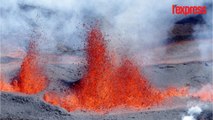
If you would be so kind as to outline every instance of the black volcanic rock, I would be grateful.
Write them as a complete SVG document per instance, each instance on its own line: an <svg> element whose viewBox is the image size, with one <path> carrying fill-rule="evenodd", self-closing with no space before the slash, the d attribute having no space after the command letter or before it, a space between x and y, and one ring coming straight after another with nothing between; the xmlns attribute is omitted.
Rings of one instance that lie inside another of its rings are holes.
<svg viewBox="0 0 213 120"><path fill-rule="evenodd" d="M213 111L211 110L205 110L201 112L201 113L197 118L197 120L213 120Z"/></svg>

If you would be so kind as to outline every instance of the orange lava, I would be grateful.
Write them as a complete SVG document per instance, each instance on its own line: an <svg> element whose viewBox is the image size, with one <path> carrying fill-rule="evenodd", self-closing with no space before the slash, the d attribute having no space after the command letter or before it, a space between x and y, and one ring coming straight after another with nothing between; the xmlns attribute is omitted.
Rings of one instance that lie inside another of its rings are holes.
<svg viewBox="0 0 213 120"><path fill-rule="evenodd" d="M7 83L2 80L1 81L1 91L16 92L20 92L28 94L35 94L39 92L40 92L46 88L47 82L46 78L43 72L43 69L39 64L38 52L36 47L36 43L33 41L31 41L29 45L29 49L26 56L23 61L22 65L21 66L20 72L16 80L13 80L13 82L11 84Z"/></svg>
<svg viewBox="0 0 213 120"><path fill-rule="evenodd" d="M206 101L213 102L213 86L209 84L204 86L201 88L202 89L192 95L193 97L197 97L204 101Z"/></svg>
<svg viewBox="0 0 213 120"><path fill-rule="evenodd" d="M6 92L13 92L18 91L18 90L14 88L14 86L6 82L5 83L5 79L3 75L1 75L0 84L0 90Z"/></svg>
<svg viewBox="0 0 213 120"><path fill-rule="evenodd" d="M72 111L77 109L91 111L101 112L105 111L109 111L115 108L120 107L140 109L147 108L156 105L160 103L164 100L170 97L175 96L183 96L187 94L187 89L182 89L178 90L174 88L169 89L164 91L161 91L151 86L147 79L141 74L140 70L136 64L130 59L126 57L122 58L119 65L116 65L118 59L111 53L107 49L105 41L103 36L101 32L98 28L93 28L88 34L86 51L87 55L88 71L80 81L71 87L71 93L66 95L60 95L52 92L44 94L44 100L52 104L63 107L69 111Z"/></svg>

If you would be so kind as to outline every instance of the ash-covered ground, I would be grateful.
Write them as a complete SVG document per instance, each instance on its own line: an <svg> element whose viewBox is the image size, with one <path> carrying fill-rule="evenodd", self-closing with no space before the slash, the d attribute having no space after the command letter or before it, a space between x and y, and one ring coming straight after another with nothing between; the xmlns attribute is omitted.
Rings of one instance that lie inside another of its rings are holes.
<svg viewBox="0 0 213 120"><path fill-rule="evenodd" d="M151 120L182 120L183 116L187 114L187 110L191 107L196 105L205 106L203 109L211 113L212 111L212 103L200 101L198 98L194 98L190 97L186 98L174 98L167 101L158 106L154 106L153 108L142 110L134 110L116 109L111 112L103 114L94 113L86 111L80 111L68 112L64 109L52 105L43 101L41 95L42 93L35 95L26 95L19 93L13 93L1 92L1 110L0 119L5 120L22 120L20 119L29 120L45 120L49 119L54 120L88 120ZM212 83L212 64L211 60L206 62L195 62L176 64L171 64L151 65L144 68L143 72L149 79L152 85L162 89L166 88L170 86L189 86L193 90L199 90L203 85ZM62 90L69 86L72 83L79 79L76 76L78 69L83 69L78 65L49 65L47 74L51 74L51 78L48 78L52 81L47 89L56 90ZM211 120L209 119L199 119L202 120Z"/></svg>

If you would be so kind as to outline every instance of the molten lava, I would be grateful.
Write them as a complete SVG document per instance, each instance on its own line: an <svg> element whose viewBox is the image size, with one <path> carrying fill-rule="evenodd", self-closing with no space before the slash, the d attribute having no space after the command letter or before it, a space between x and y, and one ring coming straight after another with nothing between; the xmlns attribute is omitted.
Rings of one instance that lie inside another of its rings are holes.
<svg viewBox="0 0 213 120"><path fill-rule="evenodd" d="M135 108L139 109L146 108L156 105L160 103L167 98L173 96L181 96L186 95L187 90L183 89L179 90L172 88L162 92L155 88L151 86L146 78L141 74L140 70L136 64L134 64L132 60L126 57L123 57L119 65L116 65L117 61L116 57L108 50L103 36L101 32L98 28L93 28L88 34L86 51L87 55L88 71L84 76L78 83L71 87L71 92L67 95L60 95L53 92L47 93L44 96L44 100L52 104L60 106L70 111L77 110L75 109L94 111L100 112L104 111L108 111L116 107Z"/></svg>
<svg viewBox="0 0 213 120"><path fill-rule="evenodd" d="M0 89L1 91L10 92L15 92L16 91L14 87L15 86L13 86L10 84L6 82L5 83L5 79L3 75L1 75L0 84Z"/></svg>
<svg viewBox="0 0 213 120"><path fill-rule="evenodd" d="M1 80L0 84L1 88L1 91L16 92L20 92L28 94L35 94L42 91L42 90L46 88L47 82L46 78L43 72L43 68L39 66L39 55L36 47L37 47L35 42L33 41L31 41L29 45L29 49L25 58L24 59L22 64L21 67L19 75L16 77L19 79L13 80L13 82L11 84L7 83L2 80Z"/></svg>
<svg viewBox="0 0 213 120"><path fill-rule="evenodd" d="M213 86L210 84L208 84L204 86L198 91L191 96L196 97L197 97L204 101L213 102Z"/></svg>

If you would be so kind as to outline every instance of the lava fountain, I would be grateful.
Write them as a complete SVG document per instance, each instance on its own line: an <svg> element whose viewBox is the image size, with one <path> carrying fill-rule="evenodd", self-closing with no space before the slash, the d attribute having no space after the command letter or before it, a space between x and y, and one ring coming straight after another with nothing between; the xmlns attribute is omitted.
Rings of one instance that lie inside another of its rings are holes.
<svg viewBox="0 0 213 120"><path fill-rule="evenodd" d="M47 85L47 80L45 75L44 74L43 68L39 64L39 55L35 41L31 41L29 44L29 48L27 54L23 60L20 71L17 77L16 78L18 79L14 79L10 84L1 79L0 84L1 88L0 86L1 91L14 92L20 92L28 94L35 94L45 89Z"/></svg>
<svg viewBox="0 0 213 120"><path fill-rule="evenodd" d="M72 111L77 109L81 110L101 112L108 111L119 107L141 109L150 107L156 105L160 103L164 100L172 96L183 96L187 94L187 89L182 89L178 90L174 88L169 89L164 91L161 91L151 86L147 79L142 75L138 66L130 59L126 57L122 57L120 64L116 65L118 60L114 52L110 52L107 48L104 38L99 28L93 28L88 32L86 54L87 52L87 61L88 67L87 72L81 80L77 83L71 87L71 92L68 94L62 95L58 93L51 92L44 94L44 100L52 104L63 107L69 111Z"/></svg>

